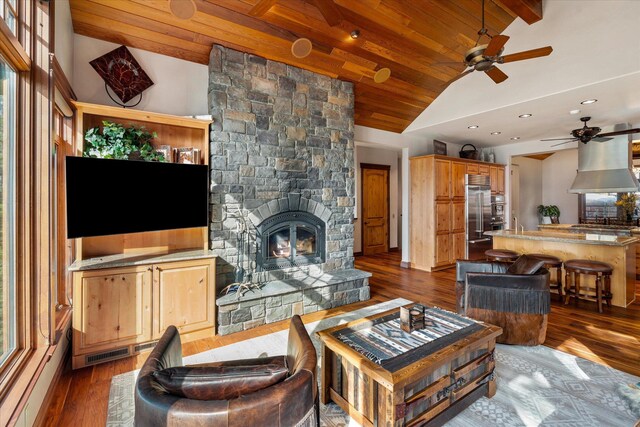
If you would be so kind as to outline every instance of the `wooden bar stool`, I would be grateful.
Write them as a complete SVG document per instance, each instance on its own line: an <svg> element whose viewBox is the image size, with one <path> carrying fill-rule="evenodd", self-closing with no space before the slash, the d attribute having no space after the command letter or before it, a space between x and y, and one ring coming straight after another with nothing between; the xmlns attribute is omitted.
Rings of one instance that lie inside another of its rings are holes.
<svg viewBox="0 0 640 427"><path fill-rule="evenodd" d="M507 262L513 262L521 255L516 252L510 250L502 249L491 249L485 251L485 255L488 261Z"/></svg>
<svg viewBox="0 0 640 427"><path fill-rule="evenodd" d="M574 259L563 262L566 274L565 281L565 305L569 303L571 297L574 297L577 306L578 299L583 299L597 302L599 312L602 313L602 303L604 299L608 307L611 307L611 277L613 269L611 265L603 262L579 259ZM585 288L581 290L595 290L596 294L596 299L586 294L581 294L580 274L591 275L596 276L595 288Z"/></svg>
<svg viewBox="0 0 640 427"><path fill-rule="evenodd" d="M545 262L544 267L549 270L556 269L556 281L550 281L550 289L557 289L560 301L563 301L562 271L562 265L563 263L561 259L551 255L536 253L527 255L543 260Z"/></svg>

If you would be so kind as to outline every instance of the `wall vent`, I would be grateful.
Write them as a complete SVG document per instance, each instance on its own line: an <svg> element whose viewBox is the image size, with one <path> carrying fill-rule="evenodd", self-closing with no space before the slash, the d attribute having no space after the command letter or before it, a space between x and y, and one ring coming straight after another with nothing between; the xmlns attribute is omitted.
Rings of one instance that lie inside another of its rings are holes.
<svg viewBox="0 0 640 427"><path fill-rule="evenodd" d="M113 359L129 355L129 348L123 348L121 349L115 350L107 352L90 355L85 357L85 362L87 365L96 363L104 361L109 359Z"/></svg>
<svg viewBox="0 0 640 427"><path fill-rule="evenodd" d="M138 352L142 351L155 347L158 341L154 341L152 342L141 344L134 346L134 352Z"/></svg>

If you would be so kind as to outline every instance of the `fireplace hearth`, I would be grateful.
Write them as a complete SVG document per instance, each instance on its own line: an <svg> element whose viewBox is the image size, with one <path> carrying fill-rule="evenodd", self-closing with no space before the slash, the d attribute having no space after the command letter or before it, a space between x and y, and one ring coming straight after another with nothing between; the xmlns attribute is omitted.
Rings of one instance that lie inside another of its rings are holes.
<svg viewBox="0 0 640 427"><path fill-rule="evenodd" d="M320 264L325 262L325 223L319 218L307 212L298 211L282 213L269 217L257 227L256 240L256 262L258 271L267 271L310 264Z"/></svg>

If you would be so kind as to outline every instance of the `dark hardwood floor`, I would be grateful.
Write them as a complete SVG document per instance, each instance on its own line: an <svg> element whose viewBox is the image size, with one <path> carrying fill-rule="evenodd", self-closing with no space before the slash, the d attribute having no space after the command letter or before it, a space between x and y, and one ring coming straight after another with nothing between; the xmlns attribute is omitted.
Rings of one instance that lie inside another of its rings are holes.
<svg viewBox="0 0 640 427"><path fill-rule="evenodd" d="M593 303L585 302L576 307L572 305L566 306L559 303L554 294L546 341L544 345L619 369L640 376L640 298L626 309L614 307L599 315ZM393 253L356 258L356 267L373 273L371 283L371 297L369 301L311 314L303 316L304 322L311 322L384 301L400 297L435 305L451 310L455 310L455 269L431 273L400 268L400 253ZM111 377L135 369L143 363L148 353L139 356L106 363L73 371L67 368L54 392L51 404L44 419L47 426L105 426L108 399ZM287 328L289 321L282 321L228 336L218 336L184 344L183 349L185 356Z"/></svg>

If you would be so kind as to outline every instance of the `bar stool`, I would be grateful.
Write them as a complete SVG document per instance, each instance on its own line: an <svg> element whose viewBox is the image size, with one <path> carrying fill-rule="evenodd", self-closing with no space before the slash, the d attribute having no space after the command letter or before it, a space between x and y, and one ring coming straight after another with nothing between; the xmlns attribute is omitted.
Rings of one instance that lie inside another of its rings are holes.
<svg viewBox="0 0 640 427"><path fill-rule="evenodd" d="M562 265L563 263L561 259L551 255L545 254L534 253L532 254L528 254L529 256L537 258L545 262L544 267L549 270L556 269L556 280L550 282L550 289L557 289L558 294L561 302L563 301L562 271Z"/></svg>
<svg viewBox="0 0 640 427"><path fill-rule="evenodd" d="M578 299L582 299L596 301L598 306L598 311L602 314L602 301L605 300L608 307L611 307L611 277L613 269L611 265L603 262L580 259L574 259L563 262L566 274L565 281L565 305L569 303L571 297L575 297L575 304L577 305ZM591 275L596 275L595 288L584 288L584 290L595 290L596 294L595 300L591 297L585 294L581 294L580 274ZM574 281L570 280L575 277Z"/></svg>
<svg viewBox="0 0 640 427"><path fill-rule="evenodd" d="M513 262L521 255L516 252L510 250L502 249L490 249L485 251L485 255L488 261L507 262Z"/></svg>

